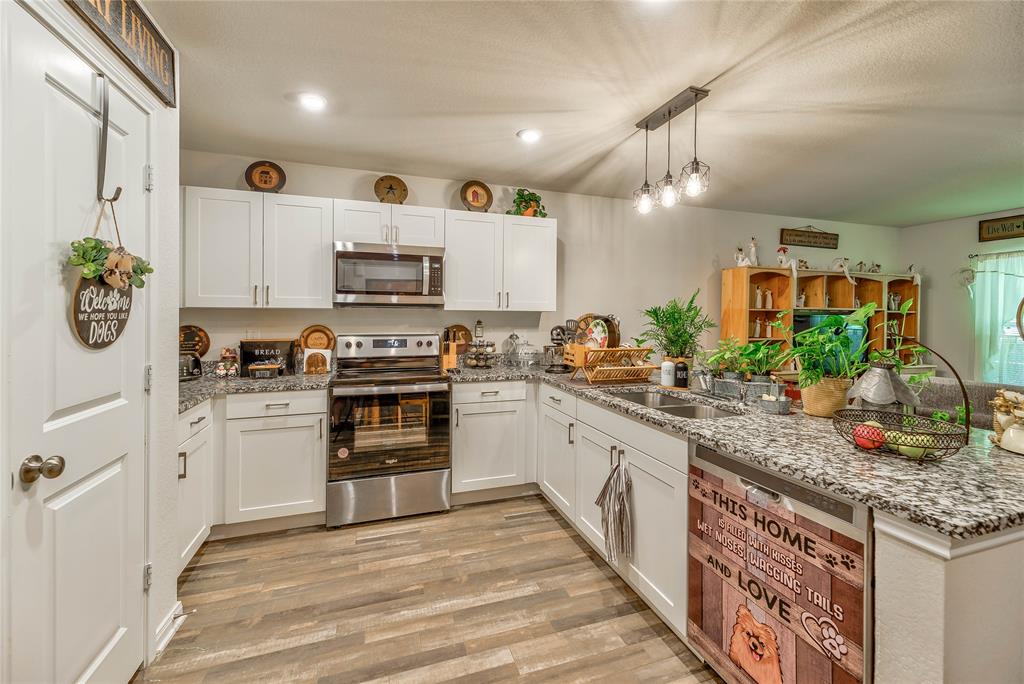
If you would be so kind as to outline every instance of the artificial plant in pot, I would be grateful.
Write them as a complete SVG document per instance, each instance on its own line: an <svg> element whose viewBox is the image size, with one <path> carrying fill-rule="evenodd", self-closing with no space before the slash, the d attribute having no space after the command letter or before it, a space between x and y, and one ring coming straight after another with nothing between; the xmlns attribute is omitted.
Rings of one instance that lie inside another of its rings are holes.
<svg viewBox="0 0 1024 684"><path fill-rule="evenodd" d="M741 346L736 338L728 337L719 340L716 346L708 355L706 359L707 366L715 376L720 376L726 379L741 380L744 363L741 353Z"/></svg>
<svg viewBox="0 0 1024 684"><path fill-rule="evenodd" d="M513 215L547 217L547 213L540 195L525 188L518 188L513 199L513 205L512 209L507 210L506 214Z"/></svg>
<svg viewBox="0 0 1024 684"><path fill-rule="evenodd" d="M866 322L874 312L877 305L870 303L845 316L830 315L820 323L795 335L791 341L792 355L797 361L802 398L805 414L830 418L835 411L845 407L848 402L846 394L855 379L869 367L864 357L870 341L865 333L857 343L848 332L850 326L866 328Z"/></svg>
<svg viewBox="0 0 1024 684"><path fill-rule="evenodd" d="M674 298L663 306L653 306L641 312L646 320L644 331L633 340L639 345L651 344L664 355L665 360L676 361L692 358L697 349L701 334L717 325L712 318L695 301L700 292L699 288L685 304Z"/></svg>

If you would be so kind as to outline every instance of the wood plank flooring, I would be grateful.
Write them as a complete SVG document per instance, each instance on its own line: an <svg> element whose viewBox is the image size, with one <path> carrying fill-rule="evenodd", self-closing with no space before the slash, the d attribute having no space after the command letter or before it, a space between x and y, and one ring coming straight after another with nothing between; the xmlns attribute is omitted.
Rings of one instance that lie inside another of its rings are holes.
<svg viewBox="0 0 1024 684"><path fill-rule="evenodd" d="M464 507L446 513L331 530L312 528L207 543L179 579L179 595L186 611L193 611L158 660L135 678L140 682L487 682L508 681L721 682L669 630L541 497L532 496Z"/></svg>

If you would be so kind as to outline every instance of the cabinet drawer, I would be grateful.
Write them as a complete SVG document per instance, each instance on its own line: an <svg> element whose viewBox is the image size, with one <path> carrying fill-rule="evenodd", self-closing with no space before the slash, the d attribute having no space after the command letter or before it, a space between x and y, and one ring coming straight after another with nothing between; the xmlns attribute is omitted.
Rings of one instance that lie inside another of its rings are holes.
<svg viewBox="0 0 1024 684"><path fill-rule="evenodd" d="M453 403L473 403L497 401L509 401L526 400L526 388L525 381L502 381L500 382L461 383L453 384L452 396Z"/></svg>
<svg viewBox="0 0 1024 684"><path fill-rule="evenodd" d="M573 417L577 416L577 399L574 395L554 387L544 384L540 384L540 400L543 405L547 405Z"/></svg>
<svg viewBox="0 0 1024 684"><path fill-rule="evenodd" d="M212 421L212 402L209 399L201 404L190 409L178 417L177 432L177 444L180 445L190 438L211 425Z"/></svg>
<svg viewBox="0 0 1024 684"><path fill-rule="evenodd" d="M242 394L232 394L227 396L226 419L296 415L326 412L327 392L322 390L291 392L266 392Z"/></svg>

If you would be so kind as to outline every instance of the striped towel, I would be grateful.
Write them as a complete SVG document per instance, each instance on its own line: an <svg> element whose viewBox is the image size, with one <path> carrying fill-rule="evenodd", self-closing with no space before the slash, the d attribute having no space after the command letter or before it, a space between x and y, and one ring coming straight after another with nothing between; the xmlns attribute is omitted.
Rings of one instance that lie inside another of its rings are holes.
<svg viewBox="0 0 1024 684"><path fill-rule="evenodd" d="M602 508L602 527L608 560L613 563L621 556L628 559L632 557L631 518L632 492L632 482L627 468L623 467L621 463L614 466L594 503Z"/></svg>

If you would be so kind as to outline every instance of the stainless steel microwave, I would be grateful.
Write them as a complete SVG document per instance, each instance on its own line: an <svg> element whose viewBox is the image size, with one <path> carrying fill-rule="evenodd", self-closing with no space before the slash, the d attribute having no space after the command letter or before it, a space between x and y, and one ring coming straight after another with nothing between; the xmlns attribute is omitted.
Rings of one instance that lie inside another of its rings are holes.
<svg viewBox="0 0 1024 684"><path fill-rule="evenodd" d="M411 247L366 243L335 242L334 302L336 306L368 305L375 306L443 306L443 272L444 248Z"/></svg>

